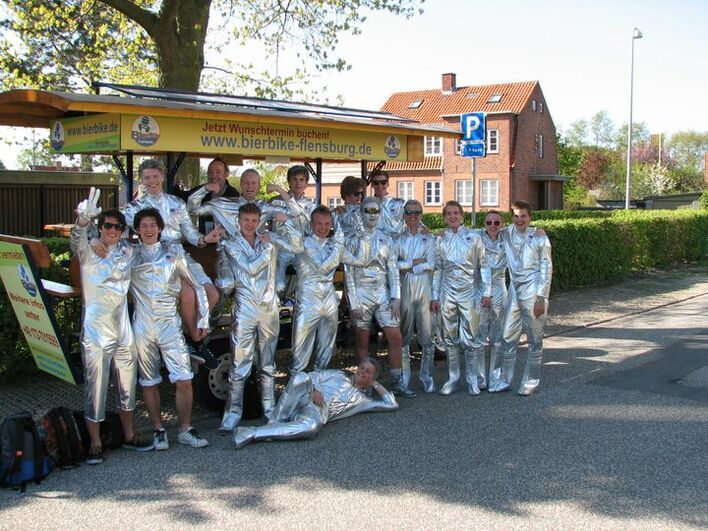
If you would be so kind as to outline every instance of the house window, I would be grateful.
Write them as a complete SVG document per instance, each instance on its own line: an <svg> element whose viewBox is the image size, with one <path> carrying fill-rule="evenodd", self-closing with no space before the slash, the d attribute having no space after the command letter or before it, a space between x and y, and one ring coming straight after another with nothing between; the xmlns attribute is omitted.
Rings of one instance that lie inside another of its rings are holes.
<svg viewBox="0 0 708 531"><path fill-rule="evenodd" d="M461 154L462 144L460 140L458 139L454 139L454 151L456 155L460 156Z"/></svg>
<svg viewBox="0 0 708 531"><path fill-rule="evenodd" d="M501 101L503 95L500 93L495 93L491 95L488 100L488 103L496 103Z"/></svg>
<svg viewBox="0 0 708 531"><path fill-rule="evenodd" d="M412 102L408 105L409 110L410 109L416 109L420 107L422 105L423 101L424 100L416 100Z"/></svg>
<svg viewBox="0 0 708 531"><path fill-rule="evenodd" d="M406 201L414 198L413 189L413 181L399 181L397 184L397 197L398 197Z"/></svg>
<svg viewBox="0 0 708 531"><path fill-rule="evenodd" d="M425 181L425 205L441 205L441 181Z"/></svg>
<svg viewBox="0 0 708 531"><path fill-rule="evenodd" d="M425 156L434 156L442 154L442 137L431 137L425 136Z"/></svg>
<svg viewBox="0 0 708 531"><path fill-rule="evenodd" d="M343 206L344 204L344 200L339 197L332 197L328 198L328 206L330 210L332 210L339 206Z"/></svg>
<svg viewBox="0 0 708 531"><path fill-rule="evenodd" d="M463 205L467 206L472 205L473 193L473 188L471 180L455 180L455 197L458 202Z"/></svg>
<svg viewBox="0 0 708 531"><path fill-rule="evenodd" d="M480 181L480 206L499 206L499 181L496 179L484 179Z"/></svg>
<svg viewBox="0 0 708 531"><path fill-rule="evenodd" d="M544 107L542 102L539 102L539 111L542 115L544 111Z"/></svg>
<svg viewBox="0 0 708 531"><path fill-rule="evenodd" d="M536 111L537 109L537 103L535 99L533 100L532 101L532 111Z"/></svg>
<svg viewBox="0 0 708 531"><path fill-rule="evenodd" d="M498 129L487 129L487 153L499 153L499 133Z"/></svg>
<svg viewBox="0 0 708 531"><path fill-rule="evenodd" d="M543 158L544 150L543 135L539 133L538 138L538 150L539 158Z"/></svg>

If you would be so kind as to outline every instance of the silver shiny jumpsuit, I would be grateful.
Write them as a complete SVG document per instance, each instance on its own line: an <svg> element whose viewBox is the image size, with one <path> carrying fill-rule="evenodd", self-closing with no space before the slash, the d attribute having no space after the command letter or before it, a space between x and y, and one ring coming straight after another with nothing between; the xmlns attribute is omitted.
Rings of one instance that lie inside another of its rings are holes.
<svg viewBox="0 0 708 531"><path fill-rule="evenodd" d="M134 252L131 244L124 240L114 245L109 245L105 259L98 256L89 245L88 235L91 225L80 227L77 222L72 229L70 243L72 251L79 259L81 270L81 283L84 302L82 328L80 340L85 382L85 418L93 423L105 420L105 405L112 361L115 368L119 409L125 411L134 411L136 397L137 357L135 349L133 331L130 324L127 302Z"/></svg>
<svg viewBox="0 0 708 531"><path fill-rule="evenodd" d="M358 237L352 237L346 240L346 244L352 255L359 255L361 245L368 245L370 249L369 258L363 266L350 266L345 264L345 280L350 311L361 307L363 318L354 320L355 328L369 329L374 315L380 327L398 327L400 322L392 317L391 310L391 299L400 299L400 285L395 242L381 230L377 229L365 229L362 235Z"/></svg>
<svg viewBox="0 0 708 531"><path fill-rule="evenodd" d="M407 388L410 377L410 353L414 330L422 350L421 367L419 377L426 393L434 393L434 383L432 372L434 361L434 346L432 336L432 321L430 307L433 277L435 265L435 235L419 232L415 236L406 228L396 241L397 256L401 282L401 329L403 337L402 360L404 384ZM425 262L413 265L414 259L425 259Z"/></svg>
<svg viewBox="0 0 708 531"><path fill-rule="evenodd" d="M324 424L360 413L383 411L392 411L398 409L398 405L392 392L387 391L381 400L369 398L365 393L355 387L352 382L352 376L338 370L318 370L310 373L298 372L291 377L274 410L273 421L263 426L239 428L234 435L234 441L239 447L251 441L268 439L280 440L310 438L316 434ZM323 396L326 406L319 408L312 400L312 390L318 390Z"/></svg>
<svg viewBox="0 0 708 531"><path fill-rule="evenodd" d="M513 226L499 232L504 244L510 278L510 286L502 334L502 344L503 358L501 370L496 365L491 367L490 392L509 390L513 379L519 340L522 330L526 333L528 341L528 354L525 368L517 392L522 395L532 394L537 388L540 382L543 348L543 331L546 319L552 276L551 244L547 236L537 235L535 228L529 227L524 233ZM539 318L534 317L533 309L537 300L544 302L546 311Z"/></svg>
<svg viewBox="0 0 708 531"><path fill-rule="evenodd" d="M182 237L192 245L199 246L201 234L192 222L187 211L185 202L176 196L162 192L158 195L146 194L132 201L125 206L123 211L129 226L133 226L134 217L139 211L148 208L156 208L160 213L164 222L164 228L161 232L161 241L181 244ZM212 280L205 272L202 266L187 254L186 259L193 274L200 285L212 284Z"/></svg>
<svg viewBox="0 0 708 531"><path fill-rule="evenodd" d="M405 200L387 195L379 199L380 203L380 214L377 227L389 236L396 237L402 234L406 227L403 218L403 213Z"/></svg>
<svg viewBox="0 0 708 531"><path fill-rule="evenodd" d="M162 382L160 353L165 363L171 384L181 380L191 380L193 376L190 359L182 330L182 323L177 304L183 280L192 285L195 290L199 316L197 324L198 328L209 328L209 310L206 292L203 286L198 284L187 263L185 250L178 244L158 241L154 244L148 245L141 243L136 246L130 291L133 297L134 309L132 321L136 340L141 387L153 386Z"/></svg>
<svg viewBox="0 0 708 531"><path fill-rule="evenodd" d="M364 233L364 228L361 213L361 204L355 204L353 205L344 205L345 212L341 214L335 209L332 210L333 218L333 225L336 230L341 230L347 239L355 236L359 236Z"/></svg>
<svg viewBox="0 0 708 531"><path fill-rule="evenodd" d="M269 233L273 243L265 243L258 238L253 247L240 233L224 243L224 257L229 267L223 271L230 274L218 278L217 285L226 296L234 292L231 335L233 363L230 373L230 390L220 429L221 433L232 431L240 421L243 411L243 394L245 381L250 373L255 359L260 373L260 391L265 416L270 419L275 405L274 383L275 367L275 352L279 331L279 303L275 290L275 279L278 248L297 253L302 251L302 242L294 229L285 223L281 229L284 235Z"/></svg>
<svg viewBox="0 0 708 531"><path fill-rule="evenodd" d="M298 214L290 218L289 222L300 234L303 238L311 233L311 216L312 212L317 206L313 200L305 196L297 200L291 195L291 200L297 209ZM286 291L287 277L287 268L291 265L296 266L296 255L286 252L280 252L278 258L276 284L276 291L279 293ZM290 212L294 209L292 204L289 205L281 199L277 198L273 200L273 205L281 208L286 211Z"/></svg>
<svg viewBox="0 0 708 531"><path fill-rule="evenodd" d="M447 228L436 240L436 268L434 274L432 299L439 301L442 317L443 335L447 354L448 372L448 379L441 389L440 394L447 395L458 391L460 383L460 349L464 351L466 379L469 394L479 394L478 369L479 360L483 353L483 345L480 333L480 319L476 297L478 289L475 280L478 268L482 284L479 289L484 296L491 296L491 273L487 263L485 249L480 236L477 231L461 226L456 233Z"/></svg>
<svg viewBox="0 0 708 531"><path fill-rule="evenodd" d="M334 275L339 264L343 263L353 266L364 264L368 258L369 248L366 244L360 245L356 257L344 247L344 239L341 231L337 231L333 237L323 239L313 234L305 237L303 244L304 251L297 255L298 284L294 317L293 322L291 374L306 370L314 347L315 355L314 369L326 369L333 353L337 334L339 302L336 295L333 282Z"/></svg>
<svg viewBox="0 0 708 531"><path fill-rule="evenodd" d="M489 346L491 351L489 380L494 378L492 367L497 367L500 363L503 320L507 299L506 270L506 256L503 241L500 236L494 241L483 229L480 234L485 247L487 262L490 268L492 281L491 292L491 304L489 308L481 308L480 328L485 347ZM485 355L479 359L479 367L478 380L480 389L486 389L488 384L485 367ZM481 293L477 294L481 304ZM500 374L496 374L497 379Z"/></svg>

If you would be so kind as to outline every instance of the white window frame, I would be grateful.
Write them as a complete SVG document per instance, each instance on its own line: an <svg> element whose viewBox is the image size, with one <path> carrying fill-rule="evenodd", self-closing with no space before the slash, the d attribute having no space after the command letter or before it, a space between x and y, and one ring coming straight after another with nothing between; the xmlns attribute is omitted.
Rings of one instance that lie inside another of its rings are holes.
<svg viewBox="0 0 708 531"><path fill-rule="evenodd" d="M480 179L480 192L479 194L480 198L479 202L480 206L499 206L499 179Z"/></svg>
<svg viewBox="0 0 708 531"><path fill-rule="evenodd" d="M398 181L396 184L396 197L407 201L414 198L414 185L413 181Z"/></svg>
<svg viewBox="0 0 708 531"><path fill-rule="evenodd" d="M499 129L487 129L487 153L491 153L494 154L499 153ZM492 141L494 141L495 147L492 146Z"/></svg>
<svg viewBox="0 0 708 531"><path fill-rule="evenodd" d="M424 136L424 156L438 156L442 155L443 147L443 137Z"/></svg>
<svg viewBox="0 0 708 531"><path fill-rule="evenodd" d="M460 156L461 156L462 146L462 141L458 139L454 139L454 151L455 155Z"/></svg>
<svg viewBox="0 0 708 531"><path fill-rule="evenodd" d="M424 189L425 193L424 202L425 205L438 206L442 204L442 185L441 181L424 181Z"/></svg>
<svg viewBox="0 0 708 531"><path fill-rule="evenodd" d="M455 200L464 206L471 206L473 199L472 179L460 179L455 181Z"/></svg>
<svg viewBox="0 0 708 531"><path fill-rule="evenodd" d="M544 154L544 139L542 134L538 134L538 150L539 158L543 158Z"/></svg>
<svg viewBox="0 0 708 531"><path fill-rule="evenodd" d="M344 206L344 200L340 197L335 197L329 197L328 200L328 208L333 211L336 207L340 206Z"/></svg>

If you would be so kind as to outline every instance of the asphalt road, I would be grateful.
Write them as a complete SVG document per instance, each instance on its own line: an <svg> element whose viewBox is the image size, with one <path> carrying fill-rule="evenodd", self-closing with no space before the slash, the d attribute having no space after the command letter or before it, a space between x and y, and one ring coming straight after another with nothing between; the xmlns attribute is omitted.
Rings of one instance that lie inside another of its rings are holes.
<svg viewBox="0 0 708 531"><path fill-rule="evenodd" d="M706 528L708 524L708 382L704 375L708 362L708 294L658 309L547 338L542 389L532 398L511 394L424 396L402 401L399 412L371 414L333 422L311 441L258 443L236 451L226 438L216 437L213 422L199 426L213 444L202 451L178 447L171 433L173 446L168 452L137 454L122 450L111 453L103 465L53 473L39 486L29 486L26 494L0 490L0 529L113 528L221 527L258 528L505 528L522 526L536 528ZM436 378L438 386L444 379L442 364Z"/></svg>

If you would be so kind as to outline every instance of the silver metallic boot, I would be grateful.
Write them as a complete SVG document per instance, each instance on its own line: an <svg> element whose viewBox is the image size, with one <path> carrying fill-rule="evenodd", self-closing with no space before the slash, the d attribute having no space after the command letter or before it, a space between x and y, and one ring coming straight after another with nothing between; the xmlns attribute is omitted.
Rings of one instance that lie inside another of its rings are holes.
<svg viewBox="0 0 708 531"><path fill-rule="evenodd" d="M518 394L527 396L533 394L539 386L542 368L542 362L543 350L534 352L530 351L528 353L526 366L517 392Z"/></svg>
<svg viewBox="0 0 708 531"><path fill-rule="evenodd" d="M400 396L408 398L412 398L417 396L415 392L412 391L404 380L404 376L403 372L398 375L391 375L392 381L392 385L391 390L396 396Z"/></svg>
<svg viewBox="0 0 708 531"><path fill-rule="evenodd" d="M240 421L243 413L243 402L244 384L244 380L236 381L231 380L231 385L226 403L226 406L218 432L221 435L232 433Z"/></svg>
<svg viewBox="0 0 708 531"><path fill-rule="evenodd" d="M242 448L255 440L256 429L252 427L238 427L234 432L233 437L233 441L237 449L238 448Z"/></svg>
<svg viewBox="0 0 708 531"><path fill-rule="evenodd" d="M473 349L469 348L465 350L465 377L469 395L480 395L480 389L478 381L478 367L480 350L479 348Z"/></svg>
<svg viewBox="0 0 708 531"><path fill-rule="evenodd" d="M275 381L272 375L265 373L261 373L260 378L260 387L261 399L264 416L269 420L273 419L274 417L273 413L275 408Z"/></svg>
<svg viewBox="0 0 708 531"><path fill-rule="evenodd" d="M460 385L460 368L459 347L455 346L447 349L447 357L448 379L442 387L439 392L440 395L449 395L459 391Z"/></svg>
<svg viewBox="0 0 708 531"><path fill-rule="evenodd" d="M434 363L434 346L424 347L423 348L419 378L423 386L424 393L432 393L435 391L434 380L432 374Z"/></svg>

